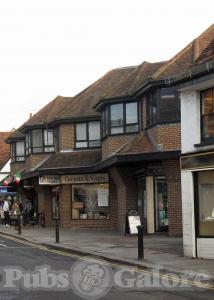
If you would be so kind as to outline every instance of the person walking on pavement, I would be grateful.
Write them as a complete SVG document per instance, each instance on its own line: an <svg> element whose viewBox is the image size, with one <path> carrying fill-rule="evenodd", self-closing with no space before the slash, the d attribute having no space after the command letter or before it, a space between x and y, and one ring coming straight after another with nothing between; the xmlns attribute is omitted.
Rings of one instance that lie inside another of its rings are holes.
<svg viewBox="0 0 214 300"><path fill-rule="evenodd" d="M7 199L4 201L3 207L4 219L4 227L8 226L6 227L10 226L9 222L10 224L9 208L10 210L9 205L9 203Z"/></svg>

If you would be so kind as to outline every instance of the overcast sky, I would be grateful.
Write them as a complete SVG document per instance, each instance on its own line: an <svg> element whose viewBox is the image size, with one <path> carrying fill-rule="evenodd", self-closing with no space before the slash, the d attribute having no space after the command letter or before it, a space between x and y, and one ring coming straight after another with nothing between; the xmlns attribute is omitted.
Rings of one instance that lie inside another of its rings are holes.
<svg viewBox="0 0 214 300"><path fill-rule="evenodd" d="M169 59L214 22L214 0L208 0L199 1L193 0L66 0L0 0L0 85L1 107L0 131L8 131L21 125L29 116L30 112L34 113L58 95L72 96L79 92L111 69L117 67L140 64L144 60L152 62Z"/></svg>

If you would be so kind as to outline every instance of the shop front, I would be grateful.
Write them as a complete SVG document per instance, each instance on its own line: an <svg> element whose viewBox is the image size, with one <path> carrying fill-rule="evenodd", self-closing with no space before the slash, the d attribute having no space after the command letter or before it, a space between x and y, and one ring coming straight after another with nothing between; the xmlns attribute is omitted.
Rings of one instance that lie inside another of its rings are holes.
<svg viewBox="0 0 214 300"><path fill-rule="evenodd" d="M170 235L181 235L181 212L180 189L180 173L178 160L170 161L167 160L154 163L151 162L136 170L135 175L136 173L138 196L138 209L145 232L150 234L157 233L167 233Z"/></svg>
<svg viewBox="0 0 214 300"><path fill-rule="evenodd" d="M138 170L137 169L138 186L138 209L140 213L141 217L141 221L144 225L144 229L146 233L164 232L168 232L168 203L167 180L165 175L164 177L164 170L162 164L151 165L151 164L147 166Z"/></svg>
<svg viewBox="0 0 214 300"><path fill-rule="evenodd" d="M108 173L89 173L87 174L78 174L56 175L46 175L40 176L39 180L38 195L39 207L43 207L45 212L45 217L47 225L54 225L53 221L57 216L60 220L60 225L63 227L82 228L101 229L103 228L116 229L116 215L117 205L115 199L113 199L113 194L114 188L110 179Z"/></svg>
<svg viewBox="0 0 214 300"><path fill-rule="evenodd" d="M208 152L206 153L201 153L189 155L185 155L181 158L182 176L183 216L184 224L183 222L184 238L184 251L186 256L190 256L198 258L210 258L214 259L214 152Z"/></svg>
<svg viewBox="0 0 214 300"><path fill-rule="evenodd" d="M81 175L66 175L61 177L61 185L70 185L71 201L71 220L110 220L109 201L109 179L108 174L83 174Z"/></svg>

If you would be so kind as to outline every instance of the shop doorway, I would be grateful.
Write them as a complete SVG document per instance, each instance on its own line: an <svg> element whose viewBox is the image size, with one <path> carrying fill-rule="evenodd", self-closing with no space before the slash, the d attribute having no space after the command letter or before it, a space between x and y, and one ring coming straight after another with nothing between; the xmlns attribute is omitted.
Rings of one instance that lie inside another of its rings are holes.
<svg viewBox="0 0 214 300"><path fill-rule="evenodd" d="M158 176L154 178L155 192L155 231L158 232L167 232L168 230L168 204L167 185L167 181L165 176Z"/></svg>

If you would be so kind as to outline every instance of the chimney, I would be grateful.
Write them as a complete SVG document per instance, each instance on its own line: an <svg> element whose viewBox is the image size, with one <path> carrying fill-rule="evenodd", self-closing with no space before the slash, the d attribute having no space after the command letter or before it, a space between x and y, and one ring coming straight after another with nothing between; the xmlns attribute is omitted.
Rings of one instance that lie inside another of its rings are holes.
<svg viewBox="0 0 214 300"><path fill-rule="evenodd" d="M33 114L31 112L29 115L29 120L31 118Z"/></svg>

